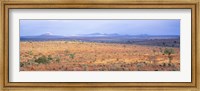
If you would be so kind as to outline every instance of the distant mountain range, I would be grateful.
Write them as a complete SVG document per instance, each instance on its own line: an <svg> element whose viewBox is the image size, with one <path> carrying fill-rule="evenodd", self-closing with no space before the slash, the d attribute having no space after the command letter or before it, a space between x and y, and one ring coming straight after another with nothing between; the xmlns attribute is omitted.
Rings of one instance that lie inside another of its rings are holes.
<svg viewBox="0 0 200 91"><path fill-rule="evenodd" d="M67 36L55 35L51 33L47 33L43 34L35 36L20 36L20 41L75 41L90 42L107 43L112 43L129 44L147 45L158 46L163 46L163 43L168 44L164 46L173 47L179 47L180 45L180 36L178 35L149 35L145 34L135 35L122 35L115 33L110 34L100 33L82 34L75 35L71 36Z"/></svg>
<svg viewBox="0 0 200 91"><path fill-rule="evenodd" d="M160 39L167 38L179 38L179 35L150 35L146 34L134 35L123 35L116 33L109 34L103 33L99 33L83 34L79 34L71 36L69 36L55 35L51 33L44 33L44 34L33 36L20 36L20 39L23 40L44 40L42 39L47 40L57 40L62 39L67 40L71 39L70 40L76 39L89 38L93 37L96 38L112 38L112 39L116 38L127 39L142 39L146 38L144 39L159 38L159 39L162 38Z"/></svg>
<svg viewBox="0 0 200 91"><path fill-rule="evenodd" d="M42 38L59 38L72 37L112 37L117 36L115 37L120 36L127 36L127 35L122 35L115 33L111 34L107 34L103 33L105 34L101 33L97 33L85 34L80 34L69 36L55 35L50 33L46 33L44 34L33 36L21 36L21 38L35 38L33 37ZM128 35L128 37L129 36L131 35Z"/></svg>
<svg viewBox="0 0 200 91"><path fill-rule="evenodd" d="M127 35L129 34L124 35L116 33L107 34L105 33L98 33L84 34L80 34L68 36L59 35L55 35L51 33L43 33L45 34L30 36L20 36L23 37L71 37L75 36L86 37L102 37L100 36L104 37L108 37L111 36L109 37L118 36L136 36L140 37L141 35L141 37L148 36L153 36L151 35L146 34L132 35ZM174 36L172 35L157 35L160 36Z"/></svg>
<svg viewBox="0 0 200 91"><path fill-rule="evenodd" d="M51 38L49 39L54 38L65 38L67 36L55 35L54 35L50 33L46 33L44 34L32 36L22 36L19 38Z"/></svg>

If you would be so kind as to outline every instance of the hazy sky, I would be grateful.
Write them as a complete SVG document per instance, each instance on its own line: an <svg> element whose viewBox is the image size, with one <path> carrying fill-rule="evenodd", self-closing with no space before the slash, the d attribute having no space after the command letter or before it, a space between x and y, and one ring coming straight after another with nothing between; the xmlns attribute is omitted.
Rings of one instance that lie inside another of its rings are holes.
<svg viewBox="0 0 200 91"><path fill-rule="evenodd" d="M60 35L69 36L79 34L101 33L111 34L112 33L124 34L135 35L143 34L154 35L180 35L180 20L176 19L178 20L20 20L20 36L26 36L39 35L47 33L50 33L56 35Z"/></svg>

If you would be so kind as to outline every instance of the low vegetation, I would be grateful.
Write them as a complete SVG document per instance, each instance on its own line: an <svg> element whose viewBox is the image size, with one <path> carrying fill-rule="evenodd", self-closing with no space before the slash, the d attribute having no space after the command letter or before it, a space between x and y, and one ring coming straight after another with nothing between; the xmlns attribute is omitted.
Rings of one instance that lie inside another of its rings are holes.
<svg viewBox="0 0 200 91"><path fill-rule="evenodd" d="M180 71L180 49L176 47L156 46L152 46L148 45L148 46L143 45L127 44L104 43L87 42L75 41L46 41L42 42L20 42L20 70L23 71Z"/></svg>

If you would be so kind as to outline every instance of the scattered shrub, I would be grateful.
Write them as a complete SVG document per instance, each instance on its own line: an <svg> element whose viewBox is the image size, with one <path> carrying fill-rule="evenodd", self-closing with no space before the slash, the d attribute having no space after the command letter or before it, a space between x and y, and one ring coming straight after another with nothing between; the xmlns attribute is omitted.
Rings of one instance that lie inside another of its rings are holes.
<svg viewBox="0 0 200 91"><path fill-rule="evenodd" d="M52 56L50 55L48 55L48 60L53 60Z"/></svg>
<svg viewBox="0 0 200 91"><path fill-rule="evenodd" d="M27 62L20 62L20 67L25 67L27 64Z"/></svg>
<svg viewBox="0 0 200 91"><path fill-rule="evenodd" d="M26 52L30 55L33 55L33 52L31 51Z"/></svg>
<svg viewBox="0 0 200 91"><path fill-rule="evenodd" d="M173 56L170 54L174 54L174 52L175 54L174 49L170 48L165 48L164 53L165 54L168 56L169 64L171 63L171 60L173 60Z"/></svg>
<svg viewBox="0 0 200 91"><path fill-rule="evenodd" d="M64 52L66 54L70 53L68 52L70 51L66 49Z"/></svg>
<svg viewBox="0 0 200 91"><path fill-rule="evenodd" d="M42 56L35 60L35 62L39 63L40 64L46 64L50 62L51 61L47 58L49 57L47 57L43 55L44 56Z"/></svg>
<svg viewBox="0 0 200 91"><path fill-rule="evenodd" d="M74 59L75 55L74 52L73 54L69 54L69 57L72 59Z"/></svg>
<svg viewBox="0 0 200 91"><path fill-rule="evenodd" d="M57 58L56 56L55 61L59 63L60 62L60 58L58 56Z"/></svg>

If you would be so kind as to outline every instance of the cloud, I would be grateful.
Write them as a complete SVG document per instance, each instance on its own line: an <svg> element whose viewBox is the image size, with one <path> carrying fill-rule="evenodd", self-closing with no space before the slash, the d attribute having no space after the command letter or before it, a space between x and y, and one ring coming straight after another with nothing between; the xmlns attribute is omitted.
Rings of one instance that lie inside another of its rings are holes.
<svg viewBox="0 0 200 91"><path fill-rule="evenodd" d="M47 32L43 34L41 35L53 35L53 33L49 32Z"/></svg>

